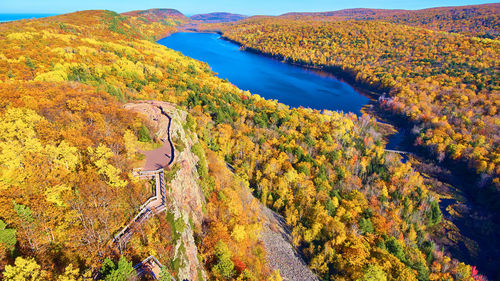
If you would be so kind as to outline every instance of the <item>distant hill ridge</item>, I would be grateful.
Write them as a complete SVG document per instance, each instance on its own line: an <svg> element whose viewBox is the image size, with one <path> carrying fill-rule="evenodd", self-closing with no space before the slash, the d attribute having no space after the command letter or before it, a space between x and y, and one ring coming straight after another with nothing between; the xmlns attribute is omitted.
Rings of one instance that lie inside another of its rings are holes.
<svg viewBox="0 0 500 281"><path fill-rule="evenodd" d="M326 12L320 12L288 13L278 16L278 18L291 19L316 20L336 21L341 20L371 20L382 21L413 26L417 26L435 30L460 33L488 38L498 38L500 35L500 3L489 4L462 6L429 8L420 10L395 10L373 9L360 8Z"/></svg>
<svg viewBox="0 0 500 281"><path fill-rule="evenodd" d="M176 19L180 19L187 20L188 18L183 14L179 11L175 9L150 9L146 10L139 10L122 13L123 15L140 17L145 17L151 20L156 21L167 18Z"/></svg>
<svg viewBox="0 0 500 281"><path fill-rule="evenodd" d="M364 16L374 15L381 16L388 15L411 14L415 14L415 15L428 13L445 12L458 13L463 11L481 14L487 11L491 11L500 12L500 3L494 3L490 4L472 5L464 6L460 6L438 7L415 10L393 9L381 9L361 8L345 9L333 11L319 12L292 12L283 14L278 17L310 16L311 17L319 16L335 17L346 17L361 16L355 19L363 19Z"/></svg>
<svg viewBox="0 0 500 281"><path fill-rule="evenodd" d="M292 17L319 17L317 16L324 17L354 17L359 16L361 17L369 15L391 14L395 14L403 12L411 12L408 10L384 9L357 8L347 9L333 11L319 12L291 12L283 14L277 17L283 17L287 18Z"/></svg>
<svg viewBox="0 0 500 281"><path fill-rule="evenodd" d="M208 23L230 22L241 20L247 18L247 16L239 14L235 14L224 12L213 12L215 13L200 14L194 15L190 17L192 20L202 21Z"/></svg>

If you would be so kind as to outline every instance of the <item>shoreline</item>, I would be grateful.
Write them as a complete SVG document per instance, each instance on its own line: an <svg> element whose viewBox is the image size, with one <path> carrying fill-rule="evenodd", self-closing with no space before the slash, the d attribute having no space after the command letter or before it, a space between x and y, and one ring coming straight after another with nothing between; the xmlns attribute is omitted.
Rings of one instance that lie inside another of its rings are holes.
<svg viewBox="0 0 500 281"><path fill-rule="evenodd" d="M348 84L361 94L369 98L369 102L363 106L360 113L366 113L377 119L377 121L383 125L389 125L394 128L395 132L384 136L389 137L399 132L396 128L402 129L406 131L405 135L405 139L409 139L413 143L415 136L411 133L411 129L418 124L408 119L404 116L392 113L380 107L377 101L382 95L388 93L391 89L380 89L376 87L355 81L355 74L340 67L319 66L309 65L304 62L294 62L286 59L281 55L276 55L265 53L257 49L250 47L246 47L242 44L236 41L226 37L219 31L205 33L216 33L221 35L221 39L235 44L239 46L245 51L277 60L281 62L312 70L318 70L332 75L337 79ZM480 180L480 176L468 168L465 160L454 160L447 157L441 162L447 168L454 170L459 170L460 174L466 173L467 178L475 177L474 183ZM433 156L434 153L425 146L419 146L411 144L410 147L404 147L416 155L435 162L438 160Z"/></svg>
<svg viewBox="0 0 500 281"><path fill-rule="evenodd" d="M433 162L438 162L432 151L428 148L424 146L418 146L413 144L416 137L411 132L412 128L417 124L403 116L392 113L381 108L378 103L378 98L390 91L390 89L380 89L374 86L361 83L355 81L356 75L339 67L331 67L310 65L304 62L296 62L285 59L282 55L276 55L265 53L257 49L250 47L246 47L242 44L223 35L222 31L216 30L205 30L201 31L195 28L191 28L188 30L180 30L169 35L184 32L195 33L218 34L222 40L235 44L240 47L242 51L248 52L259 55L284 63L303 68L308 70L319 71L332 76L336 79L347 84L370 100L359 110L362 114L366 113L377 119L382 128L383 137L387 141L386 145L390 145L388 139L404 130L403 140L397 143L397 145L406 143L404 149L420 157ZM457 172L462 177L467 178L467 184L475 183L480 180L480 176L468 168L464 160L454 160L447 157L436 165L443 166ZM470 190L474 193L478 190ZM468 180L473 177L473 181Z"/></svg>
<svg viewBox="0 0 500 281"><path fill-rule="evenodd" d="M478 183L481 177L468 168L465 160L455 160L447 158L439 162L431 150L424 146L418 146L413 143L416 137L410 132L416 124L403 116L394 114L380 107L377 99L391 89L382 89L363 83L356 82L354 72L337 67L330 67L310 65L304 62L297 62L285 59L282 55L267 54L257 49L244 46L240 43L224 36L222 32L214 30L208 30L200 31L194 28L188 30L179 30L176 34L180 32L218 34L220 39L238 45L242 51L256 54L299 67L332 75L336 79L349 85L362 95L369 98L369 102L361 108L360 112L369 114L376 119L383 137L386 142L386 147L396 145L398 149L410 152L410 159L406 160L412 162L414 169L427 177L426 181L432 186L432 190L437 194L440 200L440 209L444 215L449 214L448 208L452 199L456 205L464 205L474 211L490 214L495 214L494 206L480 197L491 198L490 192L478 192ZM461 234L465 234L464 239L475 238L470 241L480 244L482 249L488 251L487 242L474 234L474 229L463 223L463 219L448 216L442 224L444 234L436 234L435 239L450 252L460 252L460 245L447 242L449 232L448 223L456 224ZM463 251L461 255L470 264L479 262L471 257L469 252ZM495 275L490 267L482 272ZM470 212L465 215L472 220L474 215ZM455 188L450 189L442 188L449 185ZM488 263L483 260L482 264L481 268ZM447 171L442 176L438 171ZM495 224L500 225L498 221L493 218Z"/></svg>
<svg viewBox="0 0 500 281"><path fill-rule="evenodd" d="M205 32L208 33L214 33L219 34L221 39L230 42L239 46L245 51L267 57L288 64L300 67L311 70L315 70L327 73L332 75L338 80L347 83L357 91L364 95L372 100L378 99L381 95L389 91L391 89L380 89L376 87L371 86L364 83L360 83L355 81L355 74L345 70L340 67L328 66L319 66L311 65L305 62L297 61L292 61L279 54L275 55L263 52L255 48L251 47L247 47L240 43L236 41L224 36L221 32Z"/></svg>
<svg viewBox="0 0 500 281"><path fill-rule="evenodd" d="M447 157L442 161L438 161L434 153L429 147L415 145L416 136L411 133L413 127L417 124L403 116L385 110L378 104L378 98L391 89L380 89L365 83L360 83L355 80L355 73L338 67L330 67L309 65L304 62L296 62L285 59L282 55L268 54L251 47L246 47L242 44L225 36L220 32L214 32L221 35L221 39L239 45L242 50L263 56L303 68L322 71L333 75L339 80L348 84L361 94L369 97L370 101L361 109L361 113L366 113L375 118L380 125L381 133L386 141L386 147L391 144L391 138L395 136L396 146L400 146L398 150L409 151L413 168L418 172L430 177L426 179L431 186L433 191L438 195L440 208L443 214L448 214L448 208L452 200L457 208L467 207L469 211L461 214L457 217L449 216L441 223L443 233L436 232L432 238L456 256L460 256L468 263L477 265L483 273L490 277L498 274L485 256L474 257L466 245L466 240L484 250L486 256L490 256L495 250L491 249L491 241L476 232L478 227L469 225L467 220L476 220L476 214L482 214L477 220L481 222L481 218L491 216L494 231L500 228L500 220L496 215L495 199L499 195L486 187L481 187L481 176L469 168L465 159L454 160ZM448 227L450 223L459 229L461 240L455 243L449 243L449 235L453 235L453 228ZM433 173L433 171L447 171L447 175L440 175L439 172ZM453 188L442 188L447 185Z"/></svg>

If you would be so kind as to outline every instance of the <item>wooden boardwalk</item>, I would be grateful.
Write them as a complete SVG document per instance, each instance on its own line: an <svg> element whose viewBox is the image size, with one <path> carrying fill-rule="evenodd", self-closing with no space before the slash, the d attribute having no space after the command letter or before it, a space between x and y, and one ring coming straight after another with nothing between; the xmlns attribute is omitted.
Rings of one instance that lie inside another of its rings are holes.
<svg viewBox="0 0 500 281"><path fill-rule="evenodd" d="M165 210L167 206L166 189L165 185L164 172L163 168L153 171L143 171L140 169L135 169L133 172L134 176L149 179L154 179L155 183L155 194L142 205L141 205L139 213L132 219L130 223L126 226L117 234L115 236L113 240L113 244L116 244L119 250L122 251L125 249L127 243L131 238L136 228L150 217Z"/></svg>
<svg viewBox="0 0 500 281"><path fill-rule="evenodd" d="M134 169L133 175L137 177L149 179L154 179L155 185L155 194L142 205L141 205L139 213L132 219L130 223L121 230L113 239L112 244L117 246L121 252L125 249L128 242L132 237L136 229L144 222L152 216L166 210L167 204L165 181L163 168L152 171L144 171L141 169ZM154 256L150 256L135 266L136 274L139 277L148 272L154 279L158 279L163 266ZM171 275L172 280L176 281Z"/></svg>
<svg viewBox="0 0 500 281"><path fill-rule="evenodd" d="M171 138L170 130L171 124L171 118L160 106L161 115L168 117L167 139L162 139L163 146L153 151L141 152L146 155L146 163L144 168L133 169L132 174L136 177L154 180L154 195L148 199L145 203L141 205L138 213L113 239L111 244L117 247L122 253L138 227L152 216L166 210L167 206L167 197L165 182L165 175L163 167L167 167L173 162L175 153L174 147ZM150 256L146 259L134 266L138 278L144 274L149 273L154 279L158 279L163 266L154 256ZM171 280L175 280L169 273Z"/></svg>

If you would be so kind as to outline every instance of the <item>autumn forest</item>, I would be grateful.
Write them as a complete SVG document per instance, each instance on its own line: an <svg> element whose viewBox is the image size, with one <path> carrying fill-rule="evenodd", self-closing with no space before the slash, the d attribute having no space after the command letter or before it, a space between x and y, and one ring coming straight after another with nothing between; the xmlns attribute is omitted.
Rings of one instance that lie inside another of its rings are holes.
<svg viewBox="0 0 500 281"><path fill-rule="evenodd" d="M120 13L104 10L90 10L42 18L0 23L0 280L311 280L372 280L494 280L499 277L499 255L481 258L484 242L464 233L458 219L484 216L492 223L483 226L484 234L498 238L500 201L500 69L500 4L428 9L418 11L361 9L319 13L290 13L279 16L247 16L218 13L188 17L173 9L158 9ZM219 78L209 65L158 44L157 40L180 31L218 32L222 38L240 45L241 49L302 67L325 70L360 90L372 99L361 115L291 106L240 89L230 81ZM412 153L406 156L385 148L393 128L406 128ZM161 179L141 176L141 168L163 156L173 160L162 167ZM271 246L288 247L302 267L296 268ZM144 208L151 199L162 200L163 210L156 211ZM124 228L131 234L121 243L115 241ZM456 252L459 247L475 253L465 258ZM450 198L463 203L443 207ZM150 157L168 145L168 153ZM482 212L465 212L465 207Z"/></svg>

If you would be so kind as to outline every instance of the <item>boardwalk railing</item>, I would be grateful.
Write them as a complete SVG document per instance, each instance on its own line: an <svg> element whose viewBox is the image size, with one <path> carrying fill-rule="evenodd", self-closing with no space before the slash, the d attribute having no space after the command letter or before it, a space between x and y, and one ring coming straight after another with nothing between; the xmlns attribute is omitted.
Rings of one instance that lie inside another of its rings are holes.
<svg viewBox="0 0 500 281"><path fill-rule="evenodd" d="M132 219L130 223L121 230L113 239L113 243L118 245L119 250L125 249L126 244L131 238L134 232L134 228L138 226L153 215L163 211L166 209L166 191L164 175L164 171L162 168L154 171L144 171L141 169L134 169L132 173L134 176L144 178L153 178L155 182L155 191L154 195L141 205L139 213ZM163 266L154 256L150 256L135 266L134 267L137 273L139 277L147 271L154 279L158 279ZM176 280L167 272L170 276L172 280Z"/></svg>
<svg viewBox="0 0 500 281"><path fill-rule="evenodd" d="M171 148L171 152L170 159L169 163L167 165L173 164L172 163L175 157L175 149L173 143L171 139L171 128L172 118L166 113L162 107L159 107L160 110L162 115L166 116L169 120L167 131L168 142Z"/></svg>

